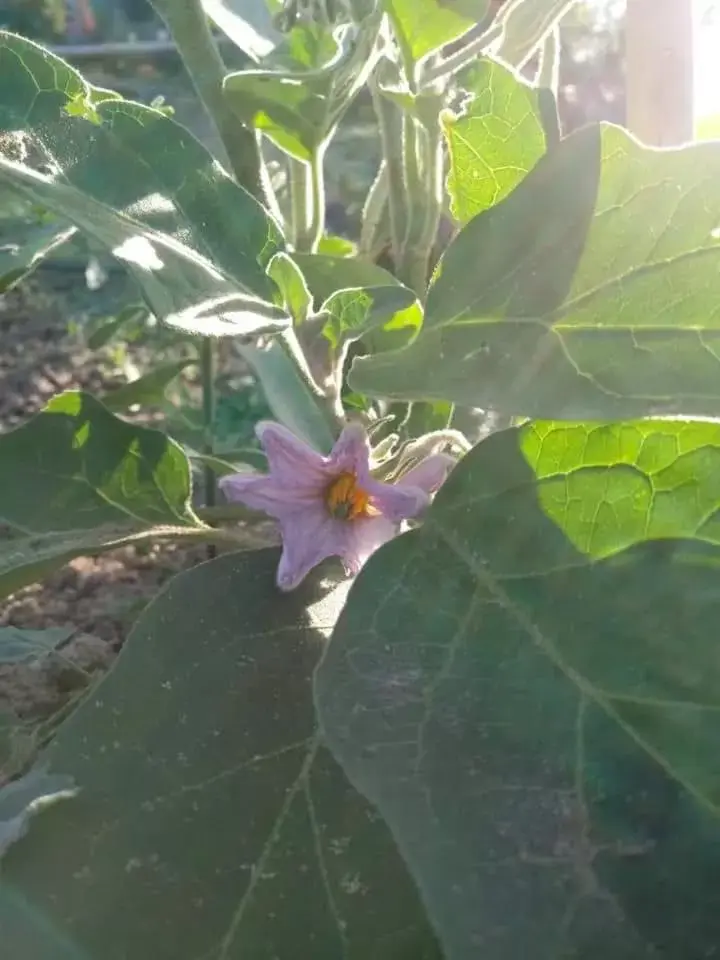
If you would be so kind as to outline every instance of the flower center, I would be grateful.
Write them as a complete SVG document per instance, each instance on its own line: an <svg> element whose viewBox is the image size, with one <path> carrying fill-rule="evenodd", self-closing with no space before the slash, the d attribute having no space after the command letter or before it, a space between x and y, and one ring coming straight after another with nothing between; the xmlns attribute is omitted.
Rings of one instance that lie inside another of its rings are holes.
<svg viewBox="0 0 720 960"><path fill-rule="evenodd" d="M349 472L342 472L327 487L325 499L330 514L337 519L352 520L365 516L371 515L371 508L369 504L369 496L364 490L357 486L357 481L355 475Z"/></svg>

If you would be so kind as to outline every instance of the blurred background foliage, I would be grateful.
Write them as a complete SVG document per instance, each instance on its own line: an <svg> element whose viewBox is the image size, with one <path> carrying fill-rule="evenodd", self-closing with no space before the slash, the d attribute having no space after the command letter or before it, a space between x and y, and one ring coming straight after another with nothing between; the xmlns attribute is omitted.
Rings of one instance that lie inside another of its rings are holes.
<svg viewBox="0 0 720 960"><path fill-rule="evenodd" d="M194 100L192 88L176 55L151 49L146 54L128 56L99 52L93 56L73 50L76 46L124 41L168 39L148 0L0 0L0 25L56 47L70 46L65 55L95 84L118 89L122 94L148 103L160 97L173 106L177 119L187 125L212 148L212 130ZM560 115L566 132L592 120L605 119L620 123L624 120L624 70L621 26L625 0L581 0L563 23ZM352 233L366 191L377 167L377 152L372 110L368 99L359 97L331 149L327 162L330 229L338 233ZM223 44L223 55L231 66L242 66L244 55ZM507 0L497 0L498 7Z"/></svg>

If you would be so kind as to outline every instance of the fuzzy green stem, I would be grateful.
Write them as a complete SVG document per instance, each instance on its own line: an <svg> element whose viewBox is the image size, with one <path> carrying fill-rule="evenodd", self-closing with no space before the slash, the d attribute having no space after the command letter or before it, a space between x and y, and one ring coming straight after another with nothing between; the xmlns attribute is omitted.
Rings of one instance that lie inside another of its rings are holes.
<svg viewBox="0 0 720 960"><path fill-rule="evenodd" d="M423 71L421 79L422 86L427 87L452 76L470 64L503 34L504 26L502 22L495 21L484 31L468 40L466 44L454 53L438 60Z"/></svg>
<svg viewBox="0 0 720 960"><path fill-rule="evenodd" d="M403 154L408 195L407 218L407 231L398 268L398 278L424 299L427 285L428 261L437 230L442 200L441 166L439 172L437 164L442 163L439 123L436 116L427 124L405 114L405 134L403 138ZM440 177L440 190L437 184Z"/></svg>
<svg viewBox="0 0 720 960"><path fill-rule="evenodd" d="M541 50L539 67L535 82L537 86L550 89L557 98L558 93L561 50L559 27L556 23L546 38Z"/></svg>
<svg viewBox="0 0 720 960"><path fill-rule="evenodd" d="M306 166L303 162L292 157L288 157L288 185L290 206L289 211L289 227L288 234L292 245L295 250L299 250L307 228L307 200L308 184Z"/></svg>
<svg viewBox="0 0 720 960"><path fill-rule="evenodd" d="M239 184L262 201L262 187L260 173L260 159L254 131L243 126L228 106L223 93L223 81L226 69L211 32L200 0L152 0L155 10L166 24L199 96L223 143L230 168Z"/></svg>
<svg viewBox="0 0 720 960"><path fill-rule="evenodd" d="M410 273L411 247L414 241L414 235L417 230L418 214L418 205L420 197L420 177L418 167L418 149L419 145L416 122L414 117L405 111L402 120L402 151L403 173L406 190L406 228L401 247L400 261L397 265L398 275L403 282L410 282Z"/></svg>
<svg viewBox="0 0 720 960"><path fill-rule="evenodd" d="M422 276L423 290L427 285L427 280L430 256L436 241L443 208L444 184L444 156L439 113L423 128L426 139L426 150L424 180L426 185L424 217L416 253L416 269L418 278Z"/></svg>
<svg viewBox="0 0 720 960"><path fill-rule="evenodd" d="M310 214L308 218L308 228L306 240L306 246L310 253L315 253L324 233L325 225L325 212L326 200L324 170L324 158L325 150L322 146L313 152L309 165L308 175L309 179L309 196Z"/></svg>
<svg viewBox="0 0 720 960"><path fill-rule="evenodd" d="M288 158L290 202L290 236L293 247L297 252L314 253L323 235L325 224L325 203L324 158L325 148L322 146L313 152L309 161L305 162L294 158Z"/></svg>
<svg viewBox="0 0 720 960"><path fill-rule="evenodd" d="M388 201L388 186L387 163L384 158L381 163L376 177L368 193L363 209L359 251L360 255L372 258L378 253L378 246L386 240L382 235L383 217Z"/></svg>
<svg viewBox="0 0 720 960"><path fill-rule="evenodd" d="M371 78L368 83L378 123L383 157L386 165L392 256L395 264L399 264L403 242L407 229L407 196L403 165L402 130L400 110L382 95L375 79Z"/></svg>

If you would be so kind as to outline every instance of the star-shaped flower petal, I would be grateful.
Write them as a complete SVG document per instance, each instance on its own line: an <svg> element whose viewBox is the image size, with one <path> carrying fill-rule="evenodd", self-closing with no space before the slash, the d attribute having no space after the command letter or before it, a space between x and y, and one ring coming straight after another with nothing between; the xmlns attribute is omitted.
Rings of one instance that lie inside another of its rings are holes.
<svg viewBox="0 0 720 960"><path fill-rule="evenodd" d="M294 589L314 567L327 557L339 556L349 574L357 573L370 555L399 532L401 521L417 516L429 503L432 495L441 485L455 461L445 454L434 454L413 467L394 484L377 481L370 471L370 446L364 429L358 424L346 425L328 457L324 456L301 441L281 424L265 421L257 425L256 432L268 459L269 474L239 474L222 477L220 485L227 499L267 513L278 521L283 541L283 549L277 576L278 586L285 591Z"/></svg>

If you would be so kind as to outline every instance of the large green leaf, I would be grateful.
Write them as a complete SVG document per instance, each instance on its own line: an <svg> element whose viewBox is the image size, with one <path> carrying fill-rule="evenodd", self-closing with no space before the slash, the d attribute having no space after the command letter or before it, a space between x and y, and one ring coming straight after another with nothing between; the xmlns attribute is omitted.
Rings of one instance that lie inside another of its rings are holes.
<svg viewBox="0 0 720 960"><path fill-rule="evenodd" d="M2 878L43 922L73 942L84 960L255 960L369 960L440 960L416 896L384 823L347 782L316 732L310 678L346 591L322 595L312 586L282 596L273 584L278 551L266 550L251 554L229 554L178 576L141 616L112 671L93 696L68 720L39 761L44 769L72 780L80 794L40 815L3 858ZM55 954L42 951L32 930L11 928L2 941L8 956L55 960Z"/></svg>
<svg viewBox="0 0 720 960"><path fill-rule="evenodd" d="M514 189L545 152L545 138L539 110L537 90L522 81L511 71L493 61L484 58L463 75L463 87L471 97L458 117L446 111L442 116L444 133L448 144L450 162L447 179L447 188L451 201L451 212L456 220L463 223L502 200Z"/></svg>
<svg viewBox="0 0 720 960"><path fill-rule="evenodd" d="M504 26L503 34L497 46L493 49L493 54L506 63L517 68L524 66L541 45L553 28L576 2L576 0L515 0L511 0L507 10L501 15Z"/></svg>
<svg viewBox="0 0 720 960"><path fill-rule="evenodd" d="M88 394L70 392L57 396L29 422L0 437L0 516L18 535L0 542L0 595L5 596L81 554L99 552L124 543L155 536L201 536L205 531L190 507L190 474L188 462L181 449L161 432L123 422Z"/></svg>
<svg viewBox="0 0 720 960"><path fill-rule="evenodd" d="M27 40L0 31L0 130L23 136L28 149L22 157L6 146L13 139L0 140L0 179L41 205L58 213L95 238L124 263L136 279L152 312L164 321L197 332L211 334L245 334L276 329L286 321L283 311L271 304L274 288L263 268L281 243L277 227L258 203L231 179L190 133L159 110L98 94L65 62Z"/></svg>
<svg viewBox="0 0 720 960"><path fill-rule="evenodd" d="M230 74L224 79L224 90L229 104L244 124L260 130L280 148L300 160L308 161L326 144L346 109L374 67L378 55L374 51L379 20L372 16L361 28L343 27L332 34L317 24L294 27L282 49L274 54L269 69L247 70Z"/></svg>
<svg viewBox="0 0 720 960"><path fill-rule="evenodd" d="M382 0L383 5L391 20L397 39L403 50L406 61L413 63L461 36L484 19L489 7L489 0L455 0L451 4L440 0Z"/></svg>
<svg viewBox="0 0 720 960"><path fill-rule="evenodd" d="M385 816L419 885L448 960L498 960L528 956L539 959L697 960L712 954L720 940L720 760L717 750L720 680L715 624L720 614L720 498L716 481L720 428L716 423L645 421L630 425L534 423L490 436L465 458L441 490L422 527L388 544L371 559L352 589L316 678L316 700L327 741L353 782Z"/></svg>
<svg viewBox="0 0 720 960"><path fill-rule="evenodd" d="M537 164L509 197L469 222L447 250L428 294L423 330L405 350L356 361L349 378L354 390L401 399L438 399L518 415L564 419L621 419L652 414L717 415L720 411L720 315L715 307L720 297L720 143L704 143L670 151L644 148L619 127L587 127L563 141Z"/></svg>

